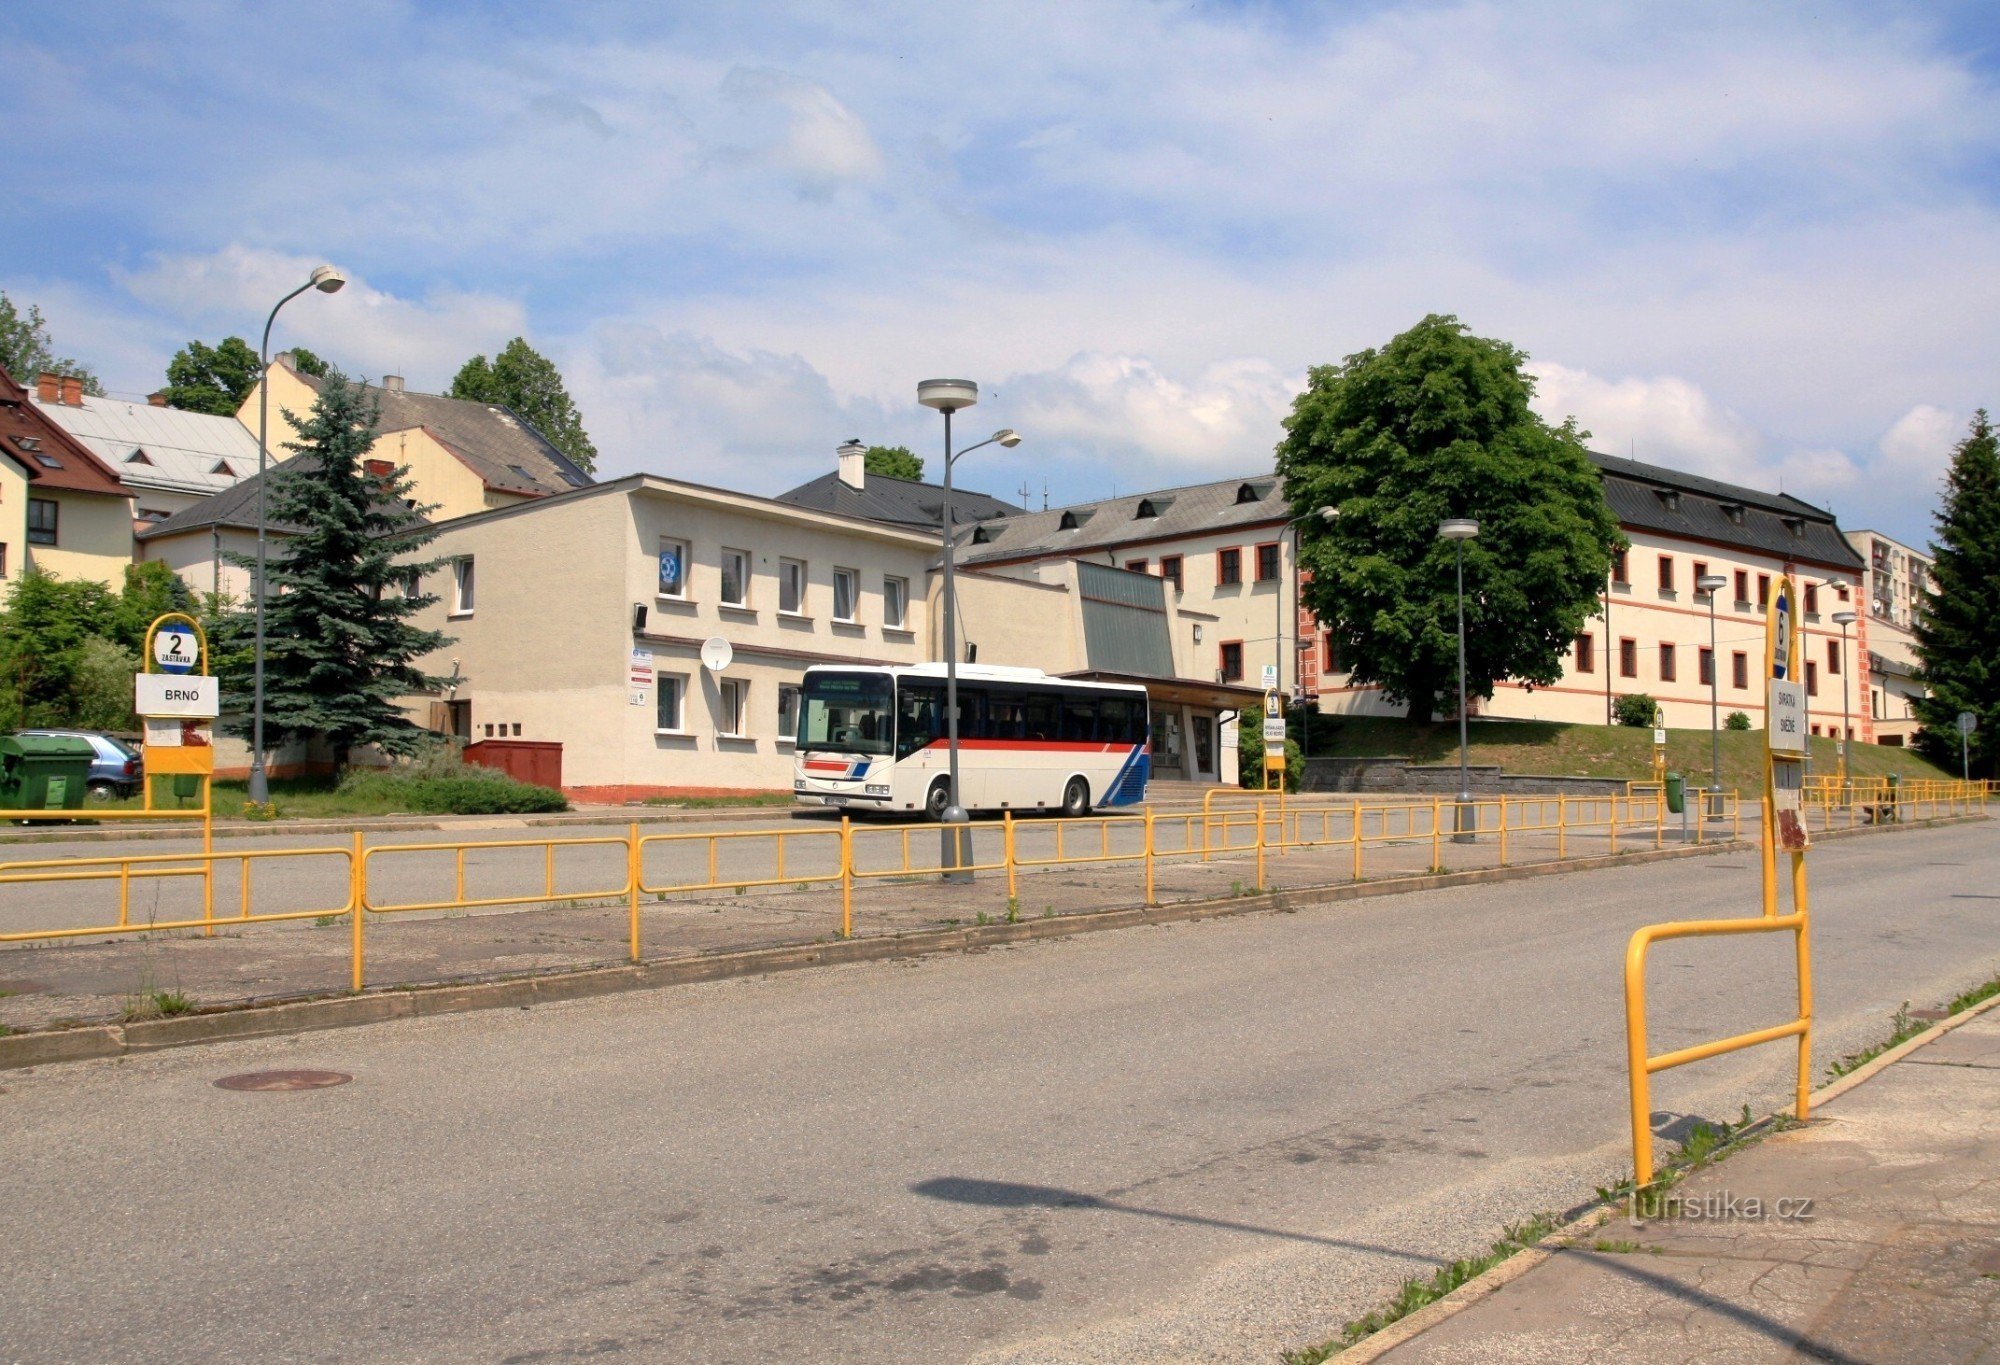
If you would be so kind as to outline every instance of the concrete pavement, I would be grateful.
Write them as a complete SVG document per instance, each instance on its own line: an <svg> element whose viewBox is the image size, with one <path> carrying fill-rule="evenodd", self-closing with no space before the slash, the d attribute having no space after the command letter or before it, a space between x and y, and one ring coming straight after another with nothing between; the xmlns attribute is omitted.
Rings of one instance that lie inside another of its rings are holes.
<svg viewBox="0 0 2000 1365"><path fill-rule="evenodd" d="M1634 1359L1665 1365L1810 1360L1892 1365L2000 1361L2000 1011L1990 1010L1822 1106L1808 1127L1779 1133L1675 1186L1657 1218L1615 1218L1449 1319L1377 1357L1390 1365L1475 1361L1546 1365Z"/></svg>
<svg viewBox="0 0 2000 1365"><path fill-rule="evenodd" d="M1580 1202L1626 1167L1619 963L1631 928L1663 915L1745 914L1755 908L1756 858L1744 853L971 953L203 1048L0 1075L0 1206L8 1209L8 1273L0 1279L0 1360L689 1360L1257 1361L1332 1336L1408 1275L1480 1248L1502 1222ZM1813 855L1821 1061L1873 1041L1900 1001L1937 1002L2000 970L1992 826L1979 824L1826 844ZM1655 1035L1663 1049L1782 1017L1790 977L1782 950L1676 942L1655 955ZM1789 1088L1785 1050L1765 1048L1665 1074L1656 1093L1663 1120L1775 1107ZM217 1078L267 1068L326 1068L354 1078L329 1090L244 1094L215 1088Z"/></svg>

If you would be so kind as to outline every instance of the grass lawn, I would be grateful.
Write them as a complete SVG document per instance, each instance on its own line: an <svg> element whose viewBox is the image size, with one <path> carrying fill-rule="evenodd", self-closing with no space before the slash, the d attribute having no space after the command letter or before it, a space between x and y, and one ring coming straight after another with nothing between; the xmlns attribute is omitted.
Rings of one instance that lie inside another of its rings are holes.
<svg viewBox="0 0 2000 1365"><path fill-rule="evenodd" d="M385 815L407 813L407 807L374 790L338 790L329 778L291 778L270 780L271 797L280 818L306 819ZM242 819L248 802L246 781L221 778L214 783L213 807L215 819ZM171 777L155 777L155 809L198 809L198 799L182 803L173 798ZM127 800L92 804L97 808L138 808L143 804L137 797Z"/></svg>
<svg viewBox="0 0 2000 1365"><path fill-rule="evenodd" d="M1509 773L1651 779L1652 730L1642 728L1476 720L1469 722L1468 759L1473 764L1496 764ZM1342 717L1329 742L1324 719L1316 729L1313 755L1404 757L1419 763L1456 763L1459 732L1455 721L1419 725L1392 718ZM1908 750L1857 742L1850 749L1850 773L1857 777L1899 774L1906 780L1957 778ZM1764 732L1723 730L1721 736L1722 785L1747 792L1761 791ZM1711 750L1709 730L1669 729L1666 767L1703 786L1710 780ZM1812 739L1812 773L1830 776L1838 771L1837 745L1831 738Z"/></svg>

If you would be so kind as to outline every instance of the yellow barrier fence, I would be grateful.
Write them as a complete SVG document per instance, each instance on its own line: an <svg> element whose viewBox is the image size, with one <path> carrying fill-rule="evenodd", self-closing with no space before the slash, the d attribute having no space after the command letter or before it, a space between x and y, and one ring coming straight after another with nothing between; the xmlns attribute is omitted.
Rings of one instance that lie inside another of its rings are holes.
<svg viewBox="0 0 2000 1365"><path fill-rule="evenodd" d="M136 933L199 929L212 933L216 927L325 918L348 914L354 909L352 850L337 847L129 855L0 863L0 885L39 885L115 884L117 903L115 922L0 933L0 943ZM339 860L349 864L343 896L334 904L280 911L252 912L254 868L299 858ZM186 878L200 879L201 914L164 918L134 915L132 902L135 889ZM235 914L216 914L213 891L218 867L236 866L239 886L238 908Z"/></svg>

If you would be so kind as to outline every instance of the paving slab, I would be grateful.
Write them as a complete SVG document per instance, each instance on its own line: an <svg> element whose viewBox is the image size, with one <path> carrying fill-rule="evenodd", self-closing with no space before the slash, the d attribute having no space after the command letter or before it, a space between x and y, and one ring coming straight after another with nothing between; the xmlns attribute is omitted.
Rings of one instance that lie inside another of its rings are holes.
<svg viewBox="0 0 2000 1365"><path fill-rule="evenodd" d="M1378 1358L1399 1365L1439 1362L1750 1362L1809 1360L1882 1364L2000 1361L2000 1009L1990 1010L1821 1106L1807 1126L1779 1133L1686 1179L1672 1191L1661 1218L1615 1217L1517 1279Z"/></svg>

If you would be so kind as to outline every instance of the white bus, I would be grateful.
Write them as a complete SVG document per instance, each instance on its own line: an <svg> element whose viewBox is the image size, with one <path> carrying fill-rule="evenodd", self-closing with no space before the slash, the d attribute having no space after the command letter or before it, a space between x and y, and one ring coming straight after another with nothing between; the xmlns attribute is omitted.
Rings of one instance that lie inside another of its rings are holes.
<svg viewBox="0 0 2000 1365"><path fill-rule="evenodd" d="M1149 765L1147 694L1141 686L1070 681L1030 669L968 665L958 671L961 802L967 810L1057 810L1076 817L1096 807L1132 805L1143 800ZM857 811L918 812L931 820L941 819L948 797L944 664L906 667L813 666L804 673L795 757L794 795L801 804L841 806Z"/></svg>

